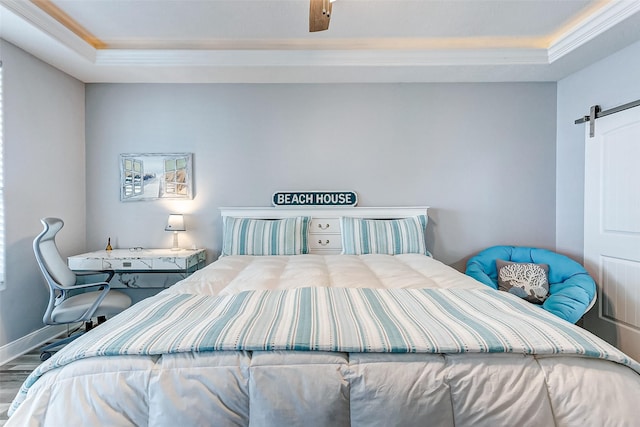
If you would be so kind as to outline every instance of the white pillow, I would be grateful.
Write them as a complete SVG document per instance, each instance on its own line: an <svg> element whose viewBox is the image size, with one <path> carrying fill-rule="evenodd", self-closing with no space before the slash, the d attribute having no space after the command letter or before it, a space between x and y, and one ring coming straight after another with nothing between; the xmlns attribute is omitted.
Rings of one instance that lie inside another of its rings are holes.
<svg viewBox="0 0 640 427"><path fill-rule="evenodd" d="M295 255L308 253L308 227L311 218L301 216L274 220L228 217L223 217L223 247L221 256L230 255Z"/></svg>
<svg viewBox="0 0 640 427"><path fill-rule="evenodd" d="M394 255L398 254L415 253L429 255L425 242L425 232L428 218L425 214L412 217L389 220L355 218L351 217L341 217L342 244L343 254L359 255L364 254L387 254Z"/></svg>

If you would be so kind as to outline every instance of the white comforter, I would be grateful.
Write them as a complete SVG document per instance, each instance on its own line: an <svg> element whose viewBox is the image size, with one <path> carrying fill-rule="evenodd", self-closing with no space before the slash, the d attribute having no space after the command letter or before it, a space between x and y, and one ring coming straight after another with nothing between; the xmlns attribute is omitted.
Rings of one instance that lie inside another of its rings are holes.
<svg viewBox="0 0 640 427"><path fill-rule="evenodd" d="M640 375L626 366L599 359L559 356L528 356L516 354L423 354L227 351L223 352L167 354L159 356L117 356L83 359L47 373L32 386L26 398L11 417L7 425L110 425L188 426L229 425L337 425L425 425L442 426L563 425L572 426L637 425L636 405L640 394ZM307 255L291 257L225 257L162 293L222 295L257 289L279 290L302 287L430 288L486 288L474 280L430 258L418 255L384 256L328 256Z"/></svg>

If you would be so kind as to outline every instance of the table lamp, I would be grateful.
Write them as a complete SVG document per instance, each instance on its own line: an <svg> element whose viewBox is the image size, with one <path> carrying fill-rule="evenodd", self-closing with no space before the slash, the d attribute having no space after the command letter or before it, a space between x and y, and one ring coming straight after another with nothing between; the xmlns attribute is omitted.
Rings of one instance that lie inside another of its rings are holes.
<svg viewBox="0 0 640 427"><path fill-rule="evenodd" d="M164 231L173 231L173 245L172 250L178 251L180 249L178 245L178 231L186 231L184 220L184 216L181 214L170 214L168 218L167 224Z"/></svg>

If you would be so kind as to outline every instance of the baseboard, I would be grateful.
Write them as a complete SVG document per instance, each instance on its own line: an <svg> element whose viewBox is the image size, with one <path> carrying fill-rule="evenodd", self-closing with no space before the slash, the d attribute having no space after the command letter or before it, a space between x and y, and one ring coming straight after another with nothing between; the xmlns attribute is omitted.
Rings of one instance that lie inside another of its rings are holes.
<svg viewBox="0 0 640 427"><path fill-rule="evenodd" d="M0 365L3 365L26 353L67 332L67 325L49 325L51 326L46 326L12 342L0 347ZM74 325L68 325L73 329Z"/></svg>

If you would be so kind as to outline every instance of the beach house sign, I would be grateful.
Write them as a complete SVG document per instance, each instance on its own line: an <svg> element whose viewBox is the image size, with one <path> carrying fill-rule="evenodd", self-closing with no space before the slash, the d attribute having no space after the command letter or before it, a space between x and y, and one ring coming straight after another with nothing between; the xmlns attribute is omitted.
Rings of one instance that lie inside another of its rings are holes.
<svg viewBox="0 0 640 427"><path fill-rule="evenodd" d="M357 194L353 191L278 191L273 194L272 202L274 206L356 206L357 202Z"/></svg>

